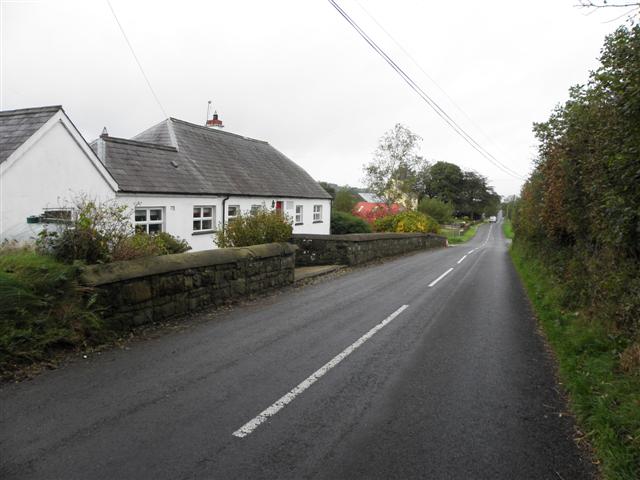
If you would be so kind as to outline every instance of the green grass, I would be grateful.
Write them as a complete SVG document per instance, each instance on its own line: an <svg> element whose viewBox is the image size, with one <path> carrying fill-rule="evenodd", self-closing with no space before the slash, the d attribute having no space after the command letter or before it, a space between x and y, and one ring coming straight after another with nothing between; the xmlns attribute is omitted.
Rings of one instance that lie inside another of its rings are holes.
<svg viewBox="0 0 640 480"><path fill-rule="evenodd" d="M60 350L83 346L98 340L102 334L102 323L94 310L92 293L78 286L77 282L78 268L60 263L49 257L39 255L26 249L10 249L0 251L0 377L9 379L18 371L35 363L48 360Z"/></svg>
<svg viewBox="0 0 640 480"><path fill-rule="evenodd" d="M502 226L505 237L509 239L513 239L514 238L514 234L512 224L510 219L506 218L503 221Z"/></svg>
<svg viewBox="0 0 640 480"><path fill-rule="evenodd" d="M620 353L630 344L630 340L621 333L612 332L585 317L585 313L580 311L566 311L561 308L561 299L567 295L566 284L555 279L536 253L515 242L511 252L512 259L529 295L540 323L557 358L560 380L569 395L571 409L575 415L579 426L593 449L606 479L633 480L640 478L640 375L621 371L620 366Z"/></svg>
<svg viewBox="0 0 640 480"><path fill-rule="evenodd" d="M461 236L458 229L441 229L439 234L446 235L449 244L459 244L464 243L468 241L475 236L479 224L474 224L469 227Z"/></svg>

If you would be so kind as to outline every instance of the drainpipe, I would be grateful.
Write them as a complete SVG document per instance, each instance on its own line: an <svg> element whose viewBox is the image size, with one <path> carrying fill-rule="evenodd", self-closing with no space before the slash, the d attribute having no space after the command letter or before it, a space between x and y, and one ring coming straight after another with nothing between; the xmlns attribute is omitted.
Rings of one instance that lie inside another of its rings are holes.
<svg viewBox="0 0 640 480"><path fill-rule="evenodd" d="M222 206L222 228L224 231L226 224L226 219L225 221L226 213L226 201L231 197L227 195L224 199L223 197Z"/></svg>

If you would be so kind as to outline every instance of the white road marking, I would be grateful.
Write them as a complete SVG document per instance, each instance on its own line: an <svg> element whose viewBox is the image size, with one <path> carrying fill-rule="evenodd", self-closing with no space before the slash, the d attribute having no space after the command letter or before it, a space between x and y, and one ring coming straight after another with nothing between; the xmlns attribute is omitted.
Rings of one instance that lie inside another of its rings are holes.
<svg viewBox="0 0 640 480"><path fill-rule="evenodd" d="M409 306L403 305L377 325L362 336L356 341L303 381L294 388L237 430L233 432L234 436L242 438L253 432L256 428L270 417L274 415L307 389L350 354L363 344L377 332L393 320Z"/></svg>
<svg viewBox="0 0 640 480"><path fill-rule="evenodd" d="M428 285L428 287L432 287L437 284L440 280L450 273L453 269L454 268L449 268L449 269L432 282Z"/></svg>
<svg viewBox="0 0 640 480"><path fill-rule="evenodd" d="M457 264L460 264L467 256L468 255L464 255L460 260L458 260Z"/></svg>

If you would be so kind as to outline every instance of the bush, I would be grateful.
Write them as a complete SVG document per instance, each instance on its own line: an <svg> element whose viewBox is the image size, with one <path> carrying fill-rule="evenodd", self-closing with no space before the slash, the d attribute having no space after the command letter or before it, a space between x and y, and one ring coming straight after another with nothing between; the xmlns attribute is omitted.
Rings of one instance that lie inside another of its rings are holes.
<svg viewBox="0 0 640 480"><path fill-rule="evenodd" d="M78 347L99 341L103 333L102 323L95 311L95 298L88 289L77 285L78 267L61 263L50 257L40 255L28 249L1 248L0 253L0 373L3 378L8 378L19 368L48 358L59 349Z"/></svg>
<svg viewBox="0 0 640 480"><path fill-rule="evenodd" d="M377 232L411 232L438 233L439 229L438 224L433 218L416 211L404 211L397 214L384 217L379 219L374 222L374 230Z"/></svg>
<svg viewBox="0 0 640 480"><path fill-rule="evenodd" d="M177 238L165 232L154 234L148 234L144 232L139 232L134 235L128 237L115 248L111 256L111 261L129 260L142 257L164 255L168 254L183 253L191 249L191 248L185 240Z"/></svg>
<svg viewBox="0 0 640 480"><path fill-rule="evenodd" d="M276 242L286 242L291 238L292 232L292 223L290 219L278 211L270 211L265 209L261 209L254 213L247 215L240 215L232 220L225 226L220 226L215 233L215 241L218 247L223 248L248 246Z"/></svg>
<svg viewBox="0 0 640 480"><path fill-rule="evenodd" d="M80 261L87 264L106 263L113 261L126 260L148 256L153 256L185 252L191 248L185 240L179 239L165 232L150 235L144 232L135 232L131 220L131 212L128 208L114 201L99 203L89 200L85 197L80 197L74 200L74 216L70 223L56 225L55 230L43 229L37 241L37 251L42 254L50 255L59 261L66 263Z"/></svg>
<svg viewBox="0 0 640 480"><path fill-rule="evenodd" d="M160 254L171 254L184 253L192 249L186 240L173 236L166 232L161 232L153 235L157 244L159 244L162 248L164 252Z"/></svg>
<svg viewBox="0 0 640 480"><path fill-rule="evenodd" d="M57 260L66 263L80 261L91 264L108 262L112 260L112 253L120 248L122 243L126 242L135 233L131 221L131 213L128 208L114 201L102 203L98 203L85 197L79 197L73 200L74 206L73 218L69 223L58 224L54 230L45 229L40 232L36 245L39 253L51 255Z"/></svg>
<svg viewBox="0 0 640 480"><path fill-rule="evenodd" d="M331 216L331 234L367 233L371 233L371 228L369 224L361 218L355 216L345 212L339 211L332 211Z"/></svg>
<svg viewBox="0 0 640 480"><path fill-rule="evenodd" d="M448 203L436 198L423 198L418 205L418 211L435 219L440 224L446 224L451 222L453 213L453 207Z"/></svg>

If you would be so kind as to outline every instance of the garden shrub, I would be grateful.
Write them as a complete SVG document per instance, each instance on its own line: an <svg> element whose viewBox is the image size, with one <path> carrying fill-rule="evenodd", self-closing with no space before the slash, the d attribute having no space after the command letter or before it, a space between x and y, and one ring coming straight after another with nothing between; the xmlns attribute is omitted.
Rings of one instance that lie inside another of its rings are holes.
<svg viewBox="0 0 640 480"><path fill-rule="evenodd" d="M223 248L248 246L276 242L286 242L291 238L292 232L292 220L278 211L272 210L261 209L251 214L246 214L240 215L232 220L225 226L220 226L215 233L215 241L218 247Z"/></svg>
<svg viewBox="0 0 640 480"><path fill-rule="evenodd" d="M374 230L377 232L411 232L434 233L438 233L439 229L438 224L433 218L416 211L404 211L397 214L383 217L374 222Z"/></svg>
<svg viewBox="0 0 640 480"><path fill-rule="evenodd" d="M66 263L81 261L88 264L105 263L112 260L112 253L120 248L122 243L127 242L130 237L134 235L134 230L131 221L131 212L127 207L114 201L99 203L84 197L79 197L73 200L73 218L69 223L57 224L52 229L46 228L40 232L36 245L39 253L51 255L59 261Z"/></svg>
<svg viewBox="0 0 640 480"><path fill-rule="evenodd" d="M331 216L331 234L369 233L371 233L371 227L366 221L361 218L345 212L339 211L332 211Z"/></svg>
<svg viewBox="0 0 640 480"><path fill-rule="evenodd" d="M78 261L88 264L105 263L142 257L181 253L189 250L190 246L185 240L177 238L165 232L150 234L143 232L136 232L131 222L131 212L129 208L114 201L99 203L84 197L79 197L74 200L74 211L72 220L68 223L56 224L52 229L46 228L41 232L36 243L38 253L53 256L56 260L66 263Z"/></svg>

